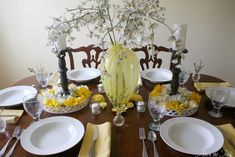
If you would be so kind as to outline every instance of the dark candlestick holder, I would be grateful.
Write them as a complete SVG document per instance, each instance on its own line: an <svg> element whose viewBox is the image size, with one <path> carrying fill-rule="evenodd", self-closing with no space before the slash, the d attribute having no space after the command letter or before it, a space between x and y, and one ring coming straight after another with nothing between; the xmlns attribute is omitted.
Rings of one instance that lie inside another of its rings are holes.
<svg viewBox="0 0 235 157"><path fill-rule="evenodd" d="M178 94L179 82L179 75L181 71L180 68L176 68L178 67L176 66L181 64L181 55L177 54L177 51L172 49L170 49L170 52L172 52L172 56L171 61L175 60L179 61L176 63L172 63L173 65L171 70L173 74L172 80L171 83L171 93L169 94L174 95ZM185 48L182 52L182 53L186 53L188 52Z"/></svg>
<svg viewBox="0 0 235 157"><path fill-rule="evenodd" d="M68 48L67 48L63 50L61 50L59 51L57 56L58 58L59 71L60 75L61 85L62 90L61 93L63 95L69 95L70 93L68 87L67 71L68 70L66 66L65 55L66 57L66 52L68 52Z"/></svg>

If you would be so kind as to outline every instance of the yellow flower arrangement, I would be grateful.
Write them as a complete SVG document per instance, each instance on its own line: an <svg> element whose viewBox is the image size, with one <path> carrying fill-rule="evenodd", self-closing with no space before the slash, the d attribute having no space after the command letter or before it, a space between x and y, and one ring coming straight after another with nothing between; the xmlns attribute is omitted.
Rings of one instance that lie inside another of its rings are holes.
<svg viewBox="0 0 235 157"><path fill-rule="evenodd" d="M98 103L100 107L104 109L105 108L107 107L107 102L106 104L105 99L103 95L101 94L94 94L96 95L92 96L92 102L97 103Z"/></svg>
<svg viewBox="0 0 235 157"><path fill-rule="evenodd" d="M50 89L44 89L40 91L39 97L41 97L43 105L51 107L66 107L76 106L81 104L87 100L90 97L91 93L91 92L87 86L77 86L74 84L69 84L68 89L69 87L70 95L61 95L61 88L58 86L54 86Z"/></svg>
<svg viewBox="0 0 235 157"><path fill-rule="evenodd" d="M178 92L179 94L170 96L171 89L170 91L170 85L168 84L166 85L156 85L153 90L149 93L149 99L160 102L162 104L160 105L165 105L167 110L167 115L174 115L175 111L178 116L187 115L192 113L196 111L196 110L199 106L201 99L201 95L197 94L199 93L188 91L187 89L183 88L179 88Z"/></svg>

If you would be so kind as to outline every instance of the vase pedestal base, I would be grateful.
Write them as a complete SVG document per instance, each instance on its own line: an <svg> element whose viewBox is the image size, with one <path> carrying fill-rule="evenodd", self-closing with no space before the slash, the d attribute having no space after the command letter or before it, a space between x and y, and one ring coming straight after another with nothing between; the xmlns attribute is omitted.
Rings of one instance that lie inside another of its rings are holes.
<svg viewBox="0 0 235 157"><path fill-rule="evenodd" d="M118 127L120 127L124 125L125 123L125 119L122 115L121 113L117 113L115 117L114 115L113 122L113 124Z"/></svg>

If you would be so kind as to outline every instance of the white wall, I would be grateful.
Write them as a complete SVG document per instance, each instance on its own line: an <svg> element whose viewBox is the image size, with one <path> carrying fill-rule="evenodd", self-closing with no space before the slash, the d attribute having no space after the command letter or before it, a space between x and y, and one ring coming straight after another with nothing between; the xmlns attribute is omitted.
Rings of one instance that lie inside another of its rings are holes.
<svg viewBox="0 0 235 157"><path fill-rule="evenodd" d="M57 69L57 58L51 53L46 45L47 41L47 33L44 26L51 24L49 17L54 16L58 16L64 12L66 7L71 8L80 1L72 0L0 0L0 9L1 10L0 19L0 89L11 85L19 80L32 74L27 71L27 67L34 67L40 64L47 66L50 71L53 71ZM215 76L228 81L235 85L235 61L234 63L235 55L233 46L235 43L235 0L161 0L162 5L166 7L166 20L169 25L180 22L188 24L188 29L186 43L186 47L189 51L184 62L192 69L192 62L202 60L206 65L202 72L208 74ZM157 32L160 36L157 40L157 45L164 45L170 48L171 44L167 40L169 36L169 32L161 26ZM92 43L92 41L85 37L85 33L78 33L77 38L76 45L80 46L81 45Z"/></svg>

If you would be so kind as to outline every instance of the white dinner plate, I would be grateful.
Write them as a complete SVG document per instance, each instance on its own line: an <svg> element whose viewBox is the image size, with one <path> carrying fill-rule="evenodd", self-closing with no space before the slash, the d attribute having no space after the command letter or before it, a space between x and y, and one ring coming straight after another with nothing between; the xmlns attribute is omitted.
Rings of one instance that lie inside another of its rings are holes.
<svg viewBox="0 0 235 157"><path fill-rule="evenodd" d="M235 108L235 88L227 87L225 88L227 88L231 91L230 92L228 100L226 104L225 103L225 107L231 107ZM210 98L210 94L211 88L207 88L205 92L208 98Z"/></svg>
<svg viewBox="0 0 235 157"><path fill-rule="evenodd" d="M0 90L0 106L10 107L19 105L20 104L23 102L23 98L27 95L32 94L37 94L37 90L33 87L29 86L14 86L12 87L11 87Z"/></svg>
<svg viewBox="0 0 235 157"><path fill-rule="evenodd" d="M160 135L164 142L171 147L176 150L185 153L195 155L204 155L213 153L217 151L222 148L224 141L223 136L217 128L209 123L195 118L187 117L178 117L176 118L172 118L166 121L161 125L160 130Z"/></svg>
<svg viewBox="0 0 235 157"><path fill-rule="evenodd" d="M74 70L69 70L67 73L67 75L68 79L82 83L84 83L96 78L100 76L100 70L93 68L80 68L82 69Z"/></svg>
<svg viewBox="0 0 235 157"><path fill-rule="evenodd" d="M41 120L37 122L32 123L22 134L21 137L21 144L24 149L29 152L33 154L40 155L50 155L59 153L65 151L69 149L78 143L82 138L84 134L84 127L82 123L78 120L70 117L64 116L57 116L53 117L47 118Z"/></svg>
<svg viewBox="0 0 235 157"><path fill-rule="evenodd" d="M143 78L148 80L154 83L159 83L168 82L172 80L172 76L173 76L172 72L168 69L160 68L156 68L152 69L147 69L141 72L141 77L143 77Z"/></svg>

